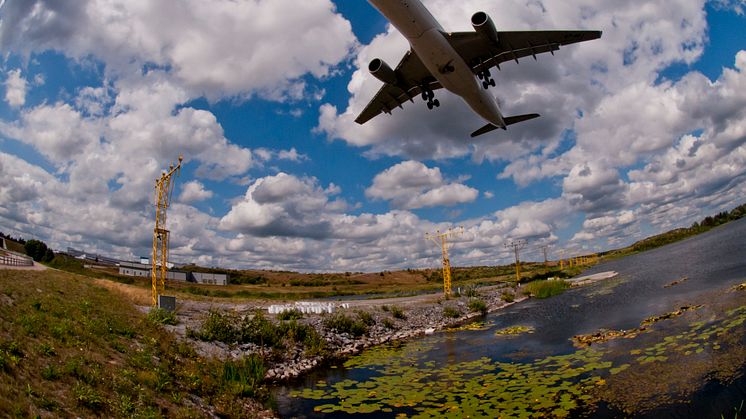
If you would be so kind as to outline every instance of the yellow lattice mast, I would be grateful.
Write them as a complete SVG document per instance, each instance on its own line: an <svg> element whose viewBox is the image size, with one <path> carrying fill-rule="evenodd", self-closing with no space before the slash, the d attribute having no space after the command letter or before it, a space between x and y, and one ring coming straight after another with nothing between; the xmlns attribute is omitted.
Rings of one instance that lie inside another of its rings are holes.
<svg viewBox="0 0 746 419"><path fill-rule="evenodd" d="M509 249L513 249L515 256L516 280L516 289L519 286L521 278L521 274L520 259L519 255L520 251L526 246L527 242L524 240L514 240L509 243L505 243L504 246Z"/></svg>
<svg viewBox="0 0 746 419"><path fill-rule="evenodd" d="M444 295L448 298L451 294L451 275L450 262L448 254L448 246L447 239L452 238L459 234L462 234L464 230L462 226L457 229L450 228L445 232L441 233L438 229L435 234L427 233L425 236L426 239L433 241L436 245L441 247L442 255L442 263L444 286Z"/></svg>
<svg viewBox="0 0 746 419"><path fill-rule="evenodd" d="M152 284L152 305L157 306L158 286L159 278L161 290L165 290L165 283L168 259L169 245L169 231L166 227L166 221L167 209L169 206L173 189L173 183L172 178L174 174L179 174L183 158L180 154L177 166L170 164L168 172L163 172L160 177L155 181L155 196L156 208L155 225L153 237L152 268L151 272Z"/></svg>

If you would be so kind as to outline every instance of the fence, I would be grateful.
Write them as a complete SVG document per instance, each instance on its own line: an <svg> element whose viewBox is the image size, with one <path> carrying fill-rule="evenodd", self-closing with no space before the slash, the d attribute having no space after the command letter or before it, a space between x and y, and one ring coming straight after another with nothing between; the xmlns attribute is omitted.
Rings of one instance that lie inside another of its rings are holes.
<svg viewBox="0 0 746 419"><path fill-rule="evenodd" d="M33 259L25 257L16 256L10 255L0 255L0 265L15 266L27 267L28 266L33 266Z"/></svg>

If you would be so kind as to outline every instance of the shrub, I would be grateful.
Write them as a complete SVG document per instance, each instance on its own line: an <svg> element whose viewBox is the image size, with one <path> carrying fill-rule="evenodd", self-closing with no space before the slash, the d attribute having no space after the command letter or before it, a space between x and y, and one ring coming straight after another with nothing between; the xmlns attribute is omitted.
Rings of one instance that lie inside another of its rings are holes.
<svg viewBox="0 0 746 419"><path fill-rule="evenodd" d="M392 319L385 318L384 320L383 318L382 325L387 329L394 329L395 327L394 323L390 320Z"/></svg>
<svg viewBox="0 0 746 419"><path fill-rule="evenodd" d="M233 343L238 341L241 337L241 331L237 328L238 320L236 315L228 313L222 313L216 310L211 309L208 314L199 331L195 332L195 336L204 341L218 341L226 343Z"/></svg>
<svg viewBox="0 0 746 419"><path fill-rule="evenodd" d="M390 311L390 309L388 305L382 305L381 308L382 311L386 312Z"/></svg>
<svg viewBox="0 0 746 419"><path fill-rule="evenodd" d="M244 343L251 342L262 346L277 347L281 346L282 334L279 327L277 327L260 312L256 312L253 316L248 316L244 318L240 328L240 342Z"/></svg>
<svg viewBox="0 0 746 419"><path fill-rule="evenodd" d="M514 301L514 295L512 292L508 291L503 291L503 292L501 295L501 300L505 302L510 303Z"/></svg>
<svg viewBox="0 0 746 419"><path fill-rule="evenodd" d="M454 308L450 307L444 307L443 312L443 316L449 318L457 318L461 316L461 315L460 311Z"/></svg>
<svg viewBox="0 0 746 419"><path fill-rule="evenodd" d="M155 324L176 325L178 322L175 312L167 310L157 307L150 310L147 316L148 321Z"/></svg>
<svg viewBox="0 0 746 419"><path fill-rule="evenodd" d="M570 284L563 280L541 280L537 281L528 282L524 287L523 294L542 299L561 294L565 289L569 288Z"/></svg>
<svg viewBox="0 0 746 419"><path fill-rule="evenodd" d="M469 309L474 312L479 312L483 315L487 314L487 306L485 302L482 300L477 298L469 301L468 306Z"/></svg>
<svg viewBox="0 0 746 419"><path fill-rule="evenodd" d="M368 312L364 311L357 311L357 313L359 320L367 326L371 326L375 324L375 320L372 315Z"/></svg>
<svg viewBox="0 0 746 419"><path fill-rule="evenodd" d="M399 319L406 319L406 317L402 309L397 306L392 306L390 310L392 314L393 317Z"/></svg>
<svg viewBox="0 0 746 419"><path fill-rule="evenodd" d="M368 327L364 322L355 320L341 313L337 313L324 318L324 326L328 329L337 331L339 333L347 333L356 337L362 336L368 332Z"/></svg>
<svg viewBox="0 0 746 419"><path fill-rule="evenodd" d="M280 320L295 320L303 318L303 313L299 310L295 308L292 309L284 310L277 315L277 319Z"/></svg>

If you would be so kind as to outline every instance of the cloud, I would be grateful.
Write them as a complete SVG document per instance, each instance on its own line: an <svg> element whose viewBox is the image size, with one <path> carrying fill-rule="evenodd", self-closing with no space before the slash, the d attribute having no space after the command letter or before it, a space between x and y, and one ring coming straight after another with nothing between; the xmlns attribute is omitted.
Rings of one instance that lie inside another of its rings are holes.
<svg viewBox="0 0 746 419"><path fill-rule="evenodd" d="M27 84L26 80L21 76L21 72L19 69L9 70L5 83L6 90L5 99L10 106L15 108L22 107L25 103L26 100Z"/></svg>
<svg viewBox="0 0 746 419"><path fill-rule="evenodd" d="M189 181L184 184L181 188L181 193L178 200L183 203L190 203L202 201L212 198L213 192L205 189L204 185L198 181Z"/></svg>
<svg viewBox="0 0 746 419"><path fill-rule="evenodd" d="M480 192L475 189L459 183L448 183L444 180L439 168L429 168L422 163L410 160L395 165L376 175L371 186L365 190L366 196L370 198L390 201L394 208L410 209L439 206L450 206L474 201Z"/></svg>
<svg viewBox="0 0 746 419"><path fill-rule="evenodd" d="M33 51L52 49L62 51L71 58L82 58L93 56L107 64L106 71L119 76L128 76L146 65L150 68L164 69L193 96L204 96L213 101L226 97L259 95L273 100L299 100L307 88L303 75L319 78L328 76L332 68L346 58L356 42L349 22L336 12L331 0L312 0L300 2L289 0L264 0L248 2L221 0L208 2L171 0L152 2L146 0L124 1L89 0L73 3L34 0L22 2L9 2L3 6L4 17L0 26L0 46L4 51L15 50L29 54Z"/></svg>

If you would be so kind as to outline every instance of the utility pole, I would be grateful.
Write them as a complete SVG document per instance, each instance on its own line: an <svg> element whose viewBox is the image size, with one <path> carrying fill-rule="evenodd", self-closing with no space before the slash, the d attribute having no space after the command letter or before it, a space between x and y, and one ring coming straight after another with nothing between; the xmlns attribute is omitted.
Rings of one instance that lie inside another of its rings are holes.
<svg viewBox="0 0 746 419"><path fill-rule="evenodd" d="M442 266L444 285L444 294L447 299L451 294L451 275L450 262L448 254L448 248L447 239L463 233L464 231L463 227L456 228L458 229L450 228L442 234L438 229L434 234L428 233L425 236L426 239L433 241L436 245L441 247L442 255Z"/></svg>
<svg viewBox="0 0 746 419"><path fill-rule="evenodd" d="M544 258L544 262L545 268L548 262L548 259L547 254L548 248L549 246L547 245L546 245L542 246L542 247Z"/></svg>
<svg viewBox="0 0 746 419"><path fill-rule="evenodd" d="M527 244L526 240L520 239L518 240L514 240L509 243L505 243L504 246L509 249L513 249L515 257L516 271L516 289L520 282L521 277L520 276L520 264L519 253Z"/></svg>
<svg viewBox="0 0 746 419"><path fill-rule="evenodd" d="M151 274L152 284L152 307L158 306L157 298L158 294L158 280L160 276L160 282L161 290L165 290L165 283L169 249L169 238L170 232L166 227L166 220L167 210L170 204L171 196L174 184L172 178L174 174L179 175L183 156L179 155L177 166L170 164L168 172L162 172L161 176L155 182L155 195L156 207L155 226L153 235L152 266Z"/></svg>

